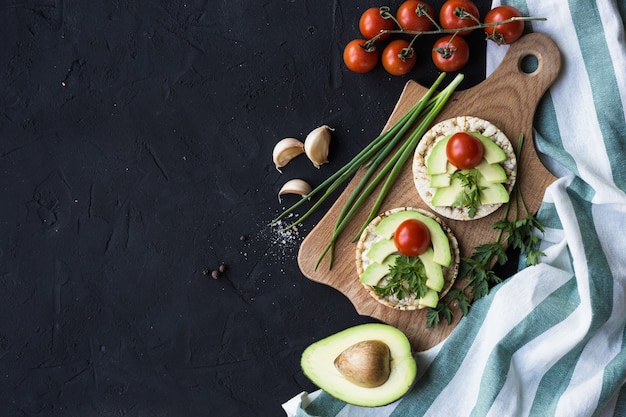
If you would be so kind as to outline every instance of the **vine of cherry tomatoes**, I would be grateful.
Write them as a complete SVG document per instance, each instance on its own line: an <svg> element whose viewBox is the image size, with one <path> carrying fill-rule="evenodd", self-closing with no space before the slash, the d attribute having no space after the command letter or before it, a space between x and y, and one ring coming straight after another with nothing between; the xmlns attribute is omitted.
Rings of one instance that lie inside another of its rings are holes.
<svg viewBox="0 0 626 417"><path fill-rule="evenodd" d="M464 37L475 30L481 29L485 32L486 38L499 44L509 44L516 41L524 32L524 20L537 20L533 18L524 18L519 10L511 6L499 6L491 9L481 22L478 7L470 0L446 0L440 9L437 22L432 6L421 0L405 0L393 14L388 6L367 8L359 18L359 28L362 38L352 40L345 46L343 56L346 67L353 72L365 73L374 69L380 62L388 73L399 76L409 73L418 61L413 46L419 37L426 35L440 35L433 44L431 57L436 67L445 72L458 71L466 65L470 58L470 48ZM396 39L390 39L393 34L401 35ZM376 44L388 40L384 46Z"/></svg>

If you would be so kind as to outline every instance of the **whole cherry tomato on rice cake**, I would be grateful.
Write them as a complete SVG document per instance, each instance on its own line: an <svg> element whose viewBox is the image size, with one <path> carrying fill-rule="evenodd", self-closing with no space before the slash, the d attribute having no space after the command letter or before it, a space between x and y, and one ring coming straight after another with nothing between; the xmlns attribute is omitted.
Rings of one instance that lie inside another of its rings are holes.
<svg viewBox="0 0 626 417"><path fill-rule="evenodd" d="M431 244L431 240L430 233L426 225L422 222L416 219L408 219L399 224L393 235L394 243L399 252L403 255L408 256L418 256L425 252Z"/></svg>
<svg viewBox="0 0 626 417"><path fill-rule="evenodd" d="M451 164L460 169L470 169L480 164L484 155L484 147L480 140L468 133L464 132L457 132L450 137L446 145L446 157Z"/></svg>

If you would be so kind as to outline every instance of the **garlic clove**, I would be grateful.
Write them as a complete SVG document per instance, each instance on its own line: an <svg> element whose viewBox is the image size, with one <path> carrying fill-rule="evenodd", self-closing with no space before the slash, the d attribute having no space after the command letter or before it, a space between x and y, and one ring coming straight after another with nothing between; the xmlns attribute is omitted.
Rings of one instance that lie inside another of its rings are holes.
<svg viewBox="0 0 626 417"><path fill-rule="evenodd" d="M278 194L279 203L281 203L281 196L285 194L298 194L305 198L312 191L312 187L305 181L300 179L293 179L288 181L283 185Z"/></svg>
<svg viewBox="0 0 626 417"><path fill-rule="evenodd" d="M330 133L333 129L326 125L323 125L310 132L305 139L304 144L304 150L309 159L313 162L314 166L319 169L321 165L328 162L328 157L331 135Z"/></svg>
<svg viewBox="0 0 626 417"><path fill-rule="evenodd" d="M278 142L275 146L273 150L273 161L277 170L282 173L280 168L285 166L287 163L300 154L304 153L304 144L299 140L295 138L284 138Z"/></svg>

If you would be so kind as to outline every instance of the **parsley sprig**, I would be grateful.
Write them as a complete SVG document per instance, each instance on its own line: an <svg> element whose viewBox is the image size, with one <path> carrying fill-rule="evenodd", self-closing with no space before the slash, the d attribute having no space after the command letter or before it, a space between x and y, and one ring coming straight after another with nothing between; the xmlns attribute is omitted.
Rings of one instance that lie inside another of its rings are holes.
<svg viewBox="0 0 626 417"><path fill-rule="evenodd" d="M470 258L463 258L460 267L459 276L469 278L464 286L450 291L443 300L440 300L437 306L427 312L427 327L437 326L442 320L446 320L449 325L452 321L452 310L450 306L453 302L457 302L463 316L467 315L472 301L486 296L492 286L503 281L491 268L494 264L504 265L509 259L505 248L509 247L515 250L519 250L521 255L526 257L526 266L536 265L545 254L538 248L540 240L535 231L545 233L544 227L528 210L520 188L515 185L513 199L506 205L502 219L491 226L498 231L495 242L483 244L476 247ZM524 136L520 133L516 155L519 162ZM508 219L512 205L515 211L512 219Z"/></svg>
<svg viewBox="0 0 626 417"><path fill-rule="evenodd" d="M459 170L451 174L451 179L458 178L461 182L463 190L452 205L455 206L460 206L468 208L468 215L471 219L475 216L477 208L481 205L480 192L484 187L479 187L478 182L480 173L478 169L475 168L467 170Z"/></svg>
<svg viewBox="0 0 626 417"><path fill-rule="evenodd" d="M413 294L416 299L423 298L427 291L426 283L427 277L424 265L421 260L417 257L400 256L396 258L395 263L390 266L390 276L386 281L384 286L373 286L375 292L382 297L393 296L399 299L403 299Z"/></svg>

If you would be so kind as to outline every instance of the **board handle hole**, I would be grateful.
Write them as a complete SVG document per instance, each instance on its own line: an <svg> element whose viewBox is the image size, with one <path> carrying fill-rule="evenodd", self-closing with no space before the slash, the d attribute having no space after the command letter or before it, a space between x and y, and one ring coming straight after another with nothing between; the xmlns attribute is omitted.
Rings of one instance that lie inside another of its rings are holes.
<svg viewBox="0 0 626 417"><path fill-rule="evenodd" d="M521 72L525 74L530 75L535 74L540 69L541 61L537 55L530 54L522 57L519 62L519 67Z"/></svg>

